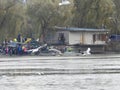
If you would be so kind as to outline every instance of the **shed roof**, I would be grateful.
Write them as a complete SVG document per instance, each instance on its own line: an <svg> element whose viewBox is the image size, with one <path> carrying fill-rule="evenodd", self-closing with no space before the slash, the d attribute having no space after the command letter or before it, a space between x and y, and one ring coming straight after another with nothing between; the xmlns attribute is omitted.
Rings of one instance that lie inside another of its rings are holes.
<svg viewBox="0 0 120 90"><path fill-rule="evenodd" d="M59 30L70 31L74 31L87 32L108 32L110 30L106 29L99 29L87 28L80 28L68 27L54 27Z"/></svg>

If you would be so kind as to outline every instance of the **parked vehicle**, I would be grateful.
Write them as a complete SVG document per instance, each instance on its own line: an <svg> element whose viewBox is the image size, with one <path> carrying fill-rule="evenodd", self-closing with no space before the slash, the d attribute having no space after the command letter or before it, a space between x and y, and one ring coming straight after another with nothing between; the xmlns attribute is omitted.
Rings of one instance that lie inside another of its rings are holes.
<svg viewBox="0 0 120 90"><path fill-rule="evenodd" d="M32 41L28 43L13 42L11 42L6 45L4 45L4 46L0 48L0 53L4 55L11 55L9 56L16 55L32 55L47 56L51 56L62 55L61 51L53 47L49 46L46 44L41 45L39 42L35 41Z"/></svg>
<svg viewBox="0 0 120 90"><path fill-rule="evenodd" d="M109 38L112 43L112 41L115 42L113 41L119 42L120 40L120 35L116 35L114 34L109 37Z"/></svg>

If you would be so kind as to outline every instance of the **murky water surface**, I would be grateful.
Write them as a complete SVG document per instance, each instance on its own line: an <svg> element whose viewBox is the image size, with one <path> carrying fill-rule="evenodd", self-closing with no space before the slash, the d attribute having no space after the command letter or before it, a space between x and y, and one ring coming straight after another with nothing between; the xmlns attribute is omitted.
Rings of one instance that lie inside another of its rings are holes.
<svg viewBox="0 0 120 90"><path fill-rule="evenodd" d="M1 76L0 79L0 90L119 90L120 86L120 75L118 74L84 74L80 75L50 75L34 76Z"/></svg>
<svg viewBox="0 0 120 90"><path fill-rule="evenodd" d="M79 58L73 59L72 58L66 59L66 56L63 60L62 58L58 60L56 56L54 59L54 61L52 57L48 57L48 59L38 59L42 57L35 57L31 59L30 57L16 58L1 58L0 61L0 90L120 90L120 57L118 57L119 55L115 57L104 57L104 58L100 56L99 58L90 58L92 59L81 57L83 58ZM24 74L25 72L25 76Z"/></svg>

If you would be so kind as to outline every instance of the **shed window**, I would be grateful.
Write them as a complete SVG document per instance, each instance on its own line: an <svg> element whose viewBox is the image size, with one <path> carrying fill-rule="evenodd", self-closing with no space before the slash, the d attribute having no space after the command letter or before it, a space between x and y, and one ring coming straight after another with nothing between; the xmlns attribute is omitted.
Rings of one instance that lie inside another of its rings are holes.
<svg viewBox="0 0 120 90"><path fill-rule="evenodd" d="M93 37L93 42L95 42L97 40L105 41L106 39L106 35L104 34L94 34Z"/></svg>

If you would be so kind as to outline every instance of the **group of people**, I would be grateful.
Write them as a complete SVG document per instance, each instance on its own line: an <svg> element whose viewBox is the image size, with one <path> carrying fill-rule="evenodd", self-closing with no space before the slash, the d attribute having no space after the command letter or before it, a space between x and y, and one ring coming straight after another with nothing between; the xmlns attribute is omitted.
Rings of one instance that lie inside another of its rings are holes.
<svg viewBox="0 0 120 90"><path fill-rule="evenodd" d="M12 54L16 55L20 55L27 54L26 51L27 50L27 46L25 45L23 45L18 43L13 42L9 43L7 45L3 45L2 48L2 53L8 55L14 55ZM14 44L16 45L13 45Z"/></svg>
<svg viewBox="0 0 120 90"><path fill-rule="evenodd" d="M19 55L27 54L26 50L29 48L30 48L29 42L25 43L24 42L28 40L25 38L23 39L19 33L18 37L13 39L14 40L9 40L5 39L3 42L1 46L1 53L8 55L14 55L12 54ZM30 40L29 39L29 41L30 41Z"/></svg>

